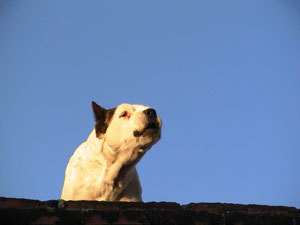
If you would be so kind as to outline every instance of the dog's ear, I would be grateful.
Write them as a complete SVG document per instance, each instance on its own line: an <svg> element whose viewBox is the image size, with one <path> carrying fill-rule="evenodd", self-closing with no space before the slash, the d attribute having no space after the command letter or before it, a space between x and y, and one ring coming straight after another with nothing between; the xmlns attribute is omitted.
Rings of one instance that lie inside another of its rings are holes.
<svg viewBox="0 0 300 225"><path fill-rule="evenodd" d="M114 113L115 109L116 108L114 108L107 110L99 105L93 101L92 102L92 107L94 115L95 120L95 124L96 136L99 137L100 135L105 133L107 128Z"/></svg>

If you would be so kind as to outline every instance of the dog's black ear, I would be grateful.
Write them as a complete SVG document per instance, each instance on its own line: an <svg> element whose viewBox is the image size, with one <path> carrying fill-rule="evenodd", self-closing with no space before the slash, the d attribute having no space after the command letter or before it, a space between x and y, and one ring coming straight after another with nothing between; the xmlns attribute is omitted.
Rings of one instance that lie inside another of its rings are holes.
<svg viewBox="0 0 300 225"><path fill-rule="evenodd" d="M96 136L99 137L100 135L105 133L107 128L114 113L115 109L115 108L107 110L99 105L93 101L92 102L92 108L94 113L95 123Z"/></svg>
<svg viewBox="0 0 300 225"><path fill-rule="evenodd" d="M100 106L96 103L93 100L92 103L92 107L94 115L95 120L96 122L102 120L103 120L103 123L105 119L105 115L107 110Z"/></svg>

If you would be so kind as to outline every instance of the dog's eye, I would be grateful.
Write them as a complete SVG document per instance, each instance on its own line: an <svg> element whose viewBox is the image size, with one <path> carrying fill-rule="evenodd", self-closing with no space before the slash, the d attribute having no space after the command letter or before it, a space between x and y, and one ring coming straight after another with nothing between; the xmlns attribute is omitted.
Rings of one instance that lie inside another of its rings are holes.
<svg viewBox="0 0 300 225"><path fill-rule="evenodd" d="M123 111L120 115L119 117L129 118L130 116L130 115L127 111Z"/></svg>

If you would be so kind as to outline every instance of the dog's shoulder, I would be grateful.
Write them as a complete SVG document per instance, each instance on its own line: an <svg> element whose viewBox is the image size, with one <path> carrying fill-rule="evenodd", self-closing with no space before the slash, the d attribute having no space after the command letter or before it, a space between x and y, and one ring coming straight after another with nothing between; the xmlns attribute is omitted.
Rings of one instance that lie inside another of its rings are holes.
<svg viewBox="0 0 300 225"><path fill-rule="evenodd" d="M101 150L101 140L100 140L96 137L95 130L96 129L94 129L89 136L87 140L80 145L74 152L70 159L69 164L69 166L76 167L80 164L81 165L85 164L90 163L91 160L99 159Z"/></svg>

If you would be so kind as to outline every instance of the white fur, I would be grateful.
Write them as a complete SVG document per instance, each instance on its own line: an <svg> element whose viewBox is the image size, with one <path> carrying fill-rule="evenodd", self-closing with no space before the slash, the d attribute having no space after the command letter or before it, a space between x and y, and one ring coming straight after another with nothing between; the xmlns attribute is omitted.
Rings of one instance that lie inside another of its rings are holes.
<svg viewBox="0 0 300 225"><path fill-rule="evenodd" d="M139 105L122 104L117 107L105 133L97 137L95 129L94 128L87 140L78 147L70 159L65 172L65 179L61 199L68 200L87 200L110 201L142 201L142 191L138 175L135 166L148 149L159 140L160 136L161 121L159 117L156 118L159 125L159 129L156 134L146 135L147 134L136 137L132 133L137 130L142 131L148 123L147 116L142 112L150 107ZM121 117L121 113L125 111L128 113L128 117Z"/></svg>

